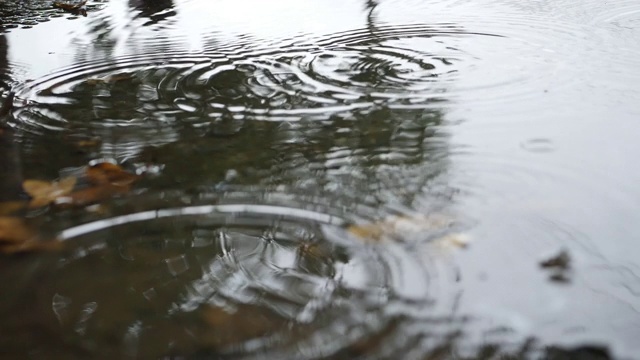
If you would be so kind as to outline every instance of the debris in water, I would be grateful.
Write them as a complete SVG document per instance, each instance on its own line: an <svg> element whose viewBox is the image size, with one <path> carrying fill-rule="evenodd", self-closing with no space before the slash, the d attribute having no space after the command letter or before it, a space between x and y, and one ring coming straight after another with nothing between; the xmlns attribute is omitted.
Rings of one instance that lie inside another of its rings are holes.
<svg viewBox="0 0 640 360"><path fill-rule="evenodd" d="M571 258L569 254L566 250L561 250L558 254L552 257L542 261L539 264L541 268L546 269L550 271L549 279L554 282L563 283L567 283L570 281L569 274L571 267Z"/></svg>
<svg viewBox="0 0 640 360"><path fill-rule="evenodd" d="M389 216L379 221L372 223L351 225L346 229L349 233L361 239L369 241L379 241L387 237L394 238L424 232L429 232L442 231L452 227L455 222L453 218L440 214L431 214L429 215L419 214L411 216L407 215L393 216Z"/></svg>
<svg viewBox="0 0 640 360"><path fill-rule="evenodd" d="M87 0L85 0L78 3L70 3L57 1L53 2L53 6L54 8L58 8L71 13L75 14L79 14L86 17L87 15L86 6Z"/></svg>
<svg viewBox="0 0 640 360"><path fill-rule="evenodd" d="M60 180L52 182L37 180L25 180L23 183L23 190L32 197L31 201L29 205L32 208L43 207L56 202L57 199L69 195L73 190L76 184L77 180L75 177L68 177Z"/></svg>
<svg viewBox="0 0 640 360"><path fill-rule="evenodd" d="M83 175L80 179L88 184L89 186L75 191L65 196L58 199L57 204L62 205L80 206L92 204L105 200L114 195L123 194L129 192L133 183L140 179L140 176L127 171L118 165L107 162L100 162L87 167Z"/></svg>
<svg viewBox="0 0 640 360"><path fill-rule="evenodd" d="M558 254L546 260L540 262L540 266L543 268L551 268L553 269L568 270L570 267L571 258L566 250L561 250Z"/></svg>
<svg viewBox="0 0 640 360"><path fill-rule="evenodd" d="M107 199L114 195L123 194L129 192L133 183L140 179L139 175L127 171L118 165L107 162L100 162L83 168L78 172L74 172L74 176L67 176L57 181L25 180L22 184L23 189L32 198L27 207L34 209L50 205L63 206L83 206L97 203ZM26 208L24 203L17 201L0 203L0 214L10 214Z"/></svg>
<svg viewBox="0 0 640 360"><path fill-rule="evenodd" d="M39 237L28 225L25 219L18 217L1 216L0 219L0 253L11 254L47 250L54 250L60 247L62 243L55 241L42 241Z"/></svg>

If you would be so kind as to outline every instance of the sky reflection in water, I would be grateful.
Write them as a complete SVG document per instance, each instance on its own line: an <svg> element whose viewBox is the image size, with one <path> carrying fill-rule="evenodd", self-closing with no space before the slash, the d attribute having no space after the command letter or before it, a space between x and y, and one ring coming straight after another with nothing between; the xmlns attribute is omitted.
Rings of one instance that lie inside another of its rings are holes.
<svg viewBox="0 0 640 360"><path fill-rule="evenodd" d="M53 18L30 29L14 29L2 36L8 44L6 77L17 93L11 125L15 128L24 178L56 178L61 169L84 165L91 159L108 157L133 168L156 166L159 172L141 183L136 193L113 202L105 220L81 212L48 214L62 230L93 220L108 221L156 209L223 201L234 205L236 190L244 203L316 211L355 223L383 221L393 215L442 214L453 217L474 241L469 248L440 254L433 246L435 229L400 234L398 241L369 247L353 244L343 228L316 219L282 224L271 214L253 208L237 218L188 219L154 225L163 230L144 234L145 225L115 227L87 236L103 246L73 253L54 271L34 301L50 318L51 297L75 324L61 327L76 338L68 341L70 353L92 351L87 339L117 337L119 346L98 345L132 355L198 352L197 346L174 332L178 328L201 334L200 345L212 351L250 358L260 349L274 356L303 347L310 357L386 356L401 350L407 357L433 355L436 348L454 338L458 353L475 352L484 344L494 342L511 351L532 335L543 344L576 345L601 342L622 357L638 353L640 269L635 250L640 213L640 170L632 164L640 148L635 138L639 131L640 7L634 1L545 1L533 3L494 1L480 4L470 1L221 1L189 0L148 4L142 1L95 3L88 16L70 20ZM243 344L231 350L218 343L223 334L206 332L191 316L199 308L209 323L230 321L220 310L231 306L272 319L252 326L263 330L226 340ZM94 265L109 274L112 262L131 265L116 271L114 277L140 286L121 304L102 312L101 289L126 290L105 276L82 276ZM538 263L566 249L572 260L565 282L557 282ZM325 254L296 258L299 242L332 243ZM68 139L100 138L100 146L79 152ZM124 320L127 326L96 327L106 313ZM121 255L130 250L120 239L143 239L135 250L152 254ZM146 344L152 334L180 345L164 348ZM150 288L163 290L160 303L149 300ZM95 281L95 292L77 288L82 281ZM158 306L147 320L141 313L150 303ZM293 324L297 334L277 332ZM159 321L158 314L170 314L171 322Z"/></svg>

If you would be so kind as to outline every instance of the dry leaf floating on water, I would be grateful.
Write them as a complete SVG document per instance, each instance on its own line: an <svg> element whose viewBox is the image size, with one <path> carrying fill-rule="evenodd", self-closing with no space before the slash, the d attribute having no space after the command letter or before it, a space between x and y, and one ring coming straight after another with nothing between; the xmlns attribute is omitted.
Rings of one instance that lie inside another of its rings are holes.
<svg viewBox="0 0 640 360"><path fill-rule="evenodd" d="M23 183L23 188L26 193L30 195L32 199L29 205L33 208L45 206L55 202L59 199L70 194L73 190L76 184L77 180L75 177L67 177L58 181L50 182L39 180L25 180Z"/></svg>
<svg viewBox="0 0 640 360"><path fill-rule="evenodd" d="M102 162L88 167L86 171L87 180L94 185L104 185L109 184L115 186L128 186L132 184L140 178L140 176L127 171L118 165L107 162Z"/></svg>
<svg viewBox="0 0 640 360"><path fill-rule="evenodd" d="M87 167L81 179L90 185L88 187L79 189L59 200L62 204L69 205L80 206L97 203L107 199L114 195L128 193L134 182L140 179L140 176L127 171L118 165L107 162L102 162Z"/></svg>
<svg viewBox="0 0 640 360"><path fill-rule="evenodd" d="M571 257L567 250L561 250L555 255L539 263L540 267L548 271L550 280L557 283L566 283L570 282L571 264Z"/></svg>
<svg viewBox="0 0 640 360"><path fill-rule="evenodd" d="M57 1L53 2L53 6L54 8L58 8L71 13L75 14L79 14L83 16L87 16L86 8L85 6L87 2L87 0L86 0L76 3L72 3Z"/></svg>
<svg viewBox="0 0 640 360"><path fill-rule="evenodd" d="M568 270L570 267L571 259L569 254L566 250L562 250L554 256L540 262L540 266L543 268L553 268L561 270Z"/></svg>

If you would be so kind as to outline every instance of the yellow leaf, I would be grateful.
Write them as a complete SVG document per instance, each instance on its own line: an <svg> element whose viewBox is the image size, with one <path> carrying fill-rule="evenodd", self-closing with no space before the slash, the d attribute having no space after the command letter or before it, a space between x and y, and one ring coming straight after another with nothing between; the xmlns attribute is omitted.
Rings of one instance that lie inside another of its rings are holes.
<svg viewBox="0 0 640 360"><path fill-rule="evenodd" d="M38 180L25 180L23 183L23 188L32 198L30 203L30 207L40 207L48 205L54 202L58 199L71 193L77 181L76 177L68 177L56 182L50 182Z"/></svg>
<svg viewBox="0 0 640 360"><path fill-rule="evenodd" d="M347 231L353 235L363 240L370 241L379 241L386 237L394 238L408 236L423 232L431 232L444 230L451 226L454 221L453 218L440 214L432 214L428 215L420 214L409 216L410 215L390 216L373 223L348 226Z"/></svg>
<svg viewBox="0 0 640 360"><path fill-rule="evenodd" d="M372 224L351 225L346 229L349 233L363 240L378 241L385 232L384 223L376 223Z"/></svg>
<svg viewBox="0 0 640 360"><path fill-rule="evenodd" d="M446 235L435 240L436 244L445 249L463 249L468 247L471 242L471 238L469 235L462 233L451 233Z"/></svg>

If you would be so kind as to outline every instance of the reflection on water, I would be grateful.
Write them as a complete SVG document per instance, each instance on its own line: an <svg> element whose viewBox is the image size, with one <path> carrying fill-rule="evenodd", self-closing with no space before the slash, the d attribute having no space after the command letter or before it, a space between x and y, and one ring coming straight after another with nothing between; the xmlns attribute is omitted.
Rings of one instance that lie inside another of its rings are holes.
<svg viewBox="0 0 640 360"><path fill-rule="evenodd" d="M66 244L62 253L9 258L0 268L9 295L0 302L3 326L12 335L0 339L3 351L35 357L86 358L385 358L430 359L460 357L488 359L507 354L516 358L623 357L637 353L639 264L635 257L640 173L630 162L640 151L637 140L638 90L638 24L640 9L635 2L557 1L526 2L418 1L407 0L303 2L283 0L274 2L182 0L157 1L90 2L87 18L50 19L30 29L14 29L0 36L0 79L15 92L0 164L12 176L1 179L0 199L15 199L21 179L54 179L96 159L111 159L145 177L132 191L86 209L41 209L26 212ZM51 15L48 10L20 10L0 15L14 23ZM546 266L560 254L569 259L562 269ZM458 239L474 239L469 248Z"/></svg>

